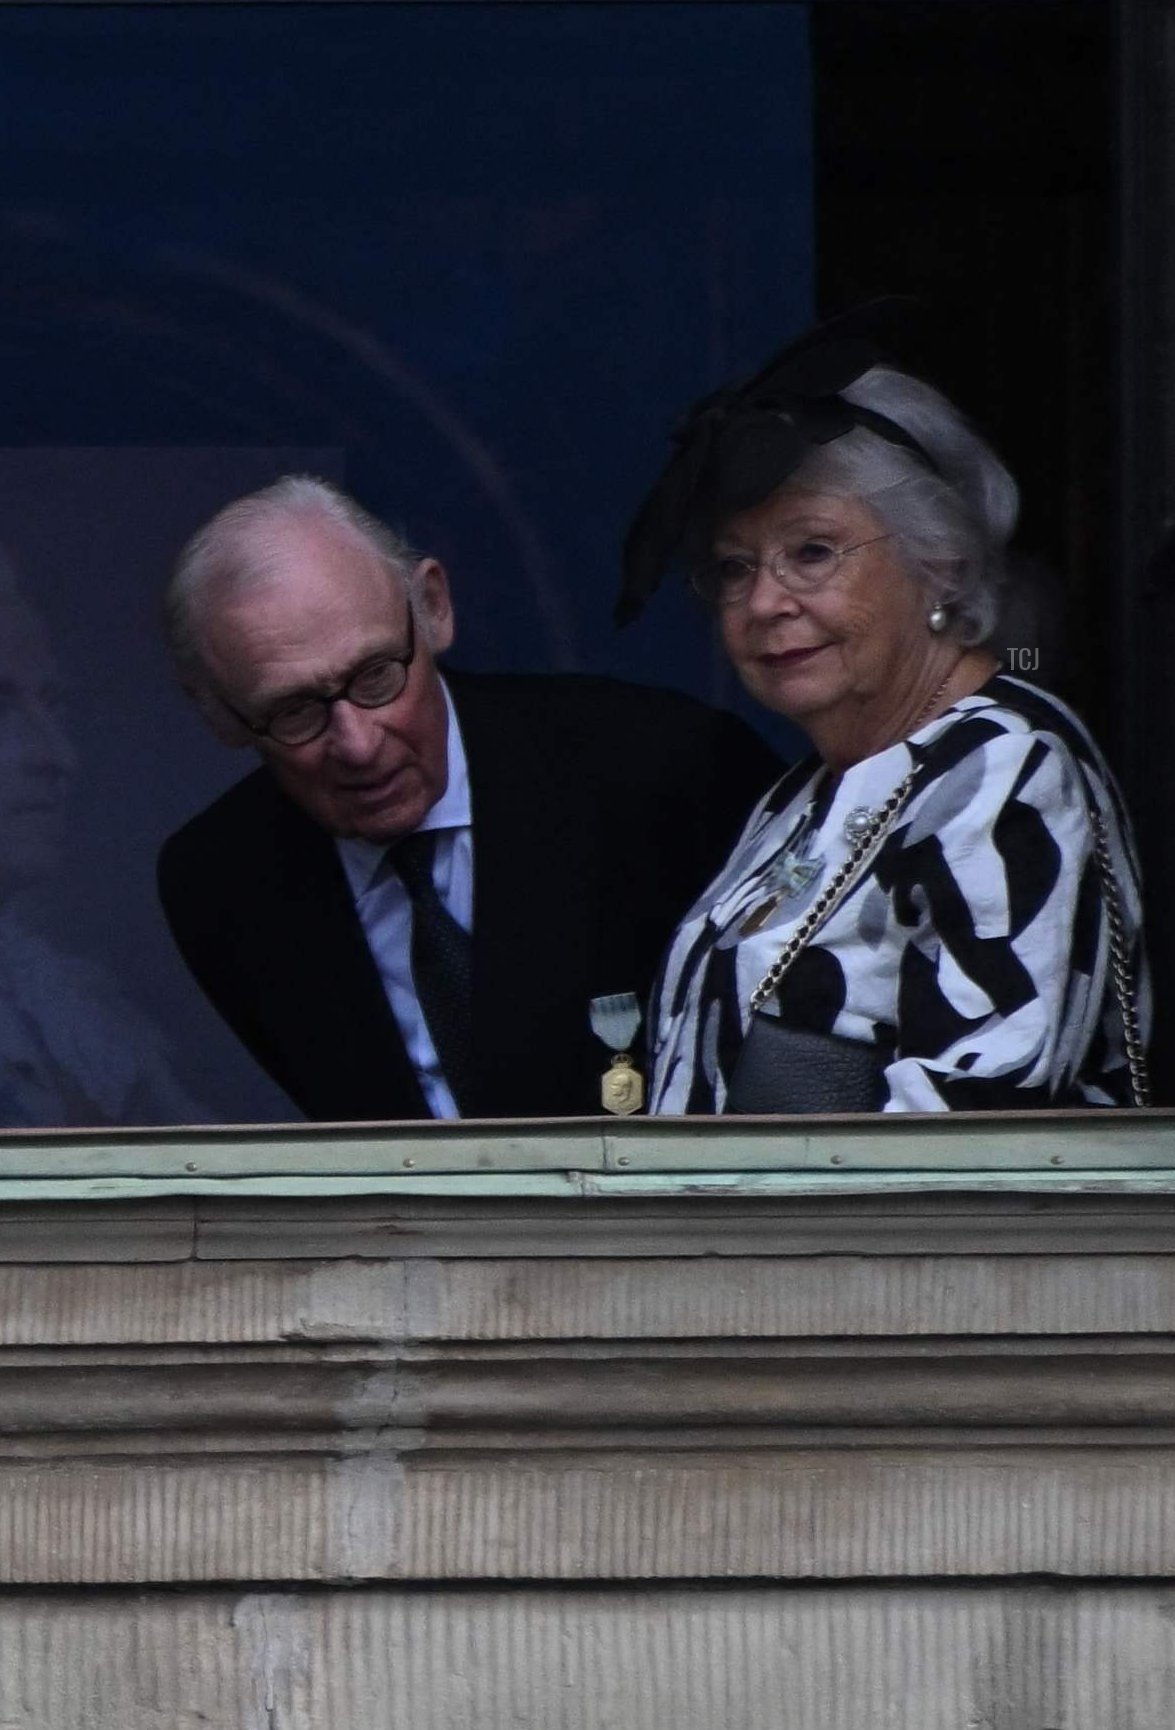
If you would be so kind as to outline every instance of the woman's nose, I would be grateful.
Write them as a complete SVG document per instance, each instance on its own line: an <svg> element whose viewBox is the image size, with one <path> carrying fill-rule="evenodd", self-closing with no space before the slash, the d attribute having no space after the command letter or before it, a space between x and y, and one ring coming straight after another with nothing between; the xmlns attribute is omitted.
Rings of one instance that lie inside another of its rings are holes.
<svg viewBox="0 0 1175 1730"><path fill-rule="evenodd" d="M750 588L745 596L744 603L747 611L759 617L774 617L784 613L793 613L799 610L797 598L776 574L774 562L761 558L756 565Z"/></svg>

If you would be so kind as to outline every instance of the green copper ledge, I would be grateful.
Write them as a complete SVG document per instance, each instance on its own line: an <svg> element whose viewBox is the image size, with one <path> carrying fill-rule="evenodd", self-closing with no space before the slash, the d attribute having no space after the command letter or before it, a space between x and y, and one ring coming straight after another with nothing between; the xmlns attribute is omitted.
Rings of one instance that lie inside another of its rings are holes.
<svg viewBox="0 0 1175 1730"><path fill-rule="evenodd" d="M0 1131L0 1200L227 1193L593 1196L705 1193L827 1193L848 1185L866 1189L1127 1187L1157 1191L1175 1188L1175 1110L758 1119L583 1119L546 1121L150 1128L131 1130Z"/></svg>

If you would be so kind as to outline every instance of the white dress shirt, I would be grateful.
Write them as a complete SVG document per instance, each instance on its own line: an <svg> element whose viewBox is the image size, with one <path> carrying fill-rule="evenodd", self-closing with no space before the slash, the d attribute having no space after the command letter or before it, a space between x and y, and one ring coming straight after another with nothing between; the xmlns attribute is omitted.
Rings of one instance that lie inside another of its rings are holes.
<svg viewBox="0 0 1175 1730"><path fill-rule="evenodd" d="M436 1118L454 1118L460 1115L445 1077L417 997L411 971L412 906L407 891L394 871L379 874L388 846L359 839L337 839L336 844L368 946L376 962L390 1006L431 1113ZM444 906L467 932L473 929L473 850L467 762L454 707L446 686L448 785L418 828L439 831L433 863L433 880Z"/></svg>

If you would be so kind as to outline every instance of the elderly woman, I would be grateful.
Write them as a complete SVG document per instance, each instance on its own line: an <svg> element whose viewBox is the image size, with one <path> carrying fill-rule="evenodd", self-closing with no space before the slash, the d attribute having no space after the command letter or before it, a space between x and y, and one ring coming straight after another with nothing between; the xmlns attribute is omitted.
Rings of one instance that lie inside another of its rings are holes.
<svg viewBox="0 0 1175 1730"><path fill-rule="evenodd" d="M650 1012L653 1059L650 1110L663 1113L880 1109L903 1111L1145 1103L1144 1041L1149 1017L1137 868L1115 782L1082 723L1052 695L1001 672L991 648L1006 545L1017 515L1017 488L1004 467L954 408L930 385L881 363L869 340L827 329L787 351L748 383L721 391L696 408L677 435L678 450L632 526L618 618L634 616L671 562L683 561L741 680L758 702L802 726L815 748L755 809L728 864L681 925L665 959Z"/></svg>

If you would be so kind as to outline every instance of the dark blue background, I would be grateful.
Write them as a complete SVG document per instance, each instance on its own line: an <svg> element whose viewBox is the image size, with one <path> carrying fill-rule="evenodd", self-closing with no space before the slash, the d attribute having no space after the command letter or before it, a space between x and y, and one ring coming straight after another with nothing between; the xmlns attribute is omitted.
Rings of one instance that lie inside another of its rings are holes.
<svg viewBox="0 0 1175 1730"><path fill-rule="evenodd" d="M609 623L623 526L664 456L667 427L685 404L736 369L750 368L806 321L811 308L810 168L806 7L795 5L0 7L0 444L324 448L337 453L351 488L449 564L459 608L458 661L479 667L581 667L687 687L722 701L734 695L701 621L675 592L620 638ZM218 1108L237 1116L273 1110L243 1070L231 1077L211 1022L174 964L144 884L143 852L240 771L169 694L143 624L171 550L209 507L256 480L257 456L241 465L193 458L193 485L135 486L134 467L118 466L122 492L85 528L93 569L78 568L78 546L46 554L45 518L65 505L8 485L1 529L53 624L87 734L75 829L100 871L83 872L60 896L60 914L182 1038Z"/></svg>

